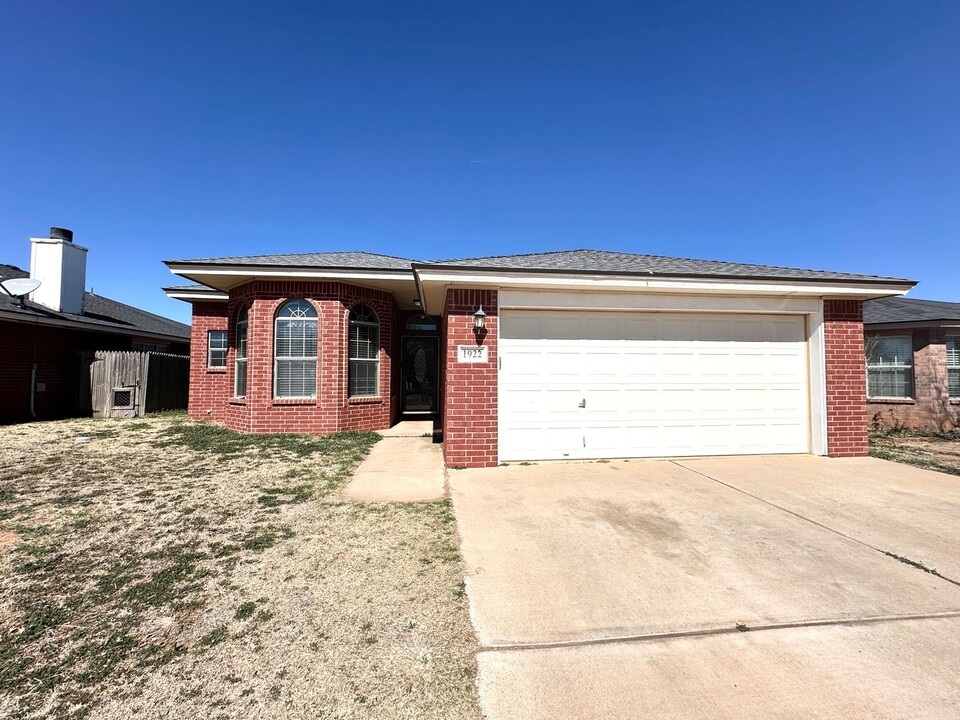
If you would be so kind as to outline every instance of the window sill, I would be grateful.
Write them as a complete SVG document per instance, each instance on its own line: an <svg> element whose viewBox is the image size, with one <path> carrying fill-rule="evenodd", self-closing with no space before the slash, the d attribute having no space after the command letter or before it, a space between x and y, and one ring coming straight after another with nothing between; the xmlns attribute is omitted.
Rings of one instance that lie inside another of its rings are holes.
<svg viewBox="0 0 960 720"><path fill-rule="evenodd" d="M950 398L949 400L949 404L952 405L960 405L960 398Z"/></svg>
<svg viewBox="0 0 960 720"><path fill-rule="evenodd" d="M291 398L287 399L281 398L274 398L272 402L272 406L315 406L317 402L316 398Z"/></svg>
<svg viewBox="0 0 960 720"><path fill-rule="evenodd" d="M207 367L206 372L210 374L224 374L227 372L227 368L223 367L224 368L216 367Z"/></svg>
<svg viewBox="0 0 960 720"><path fill-rule="evenodd" d="M247 406L246 398L231 398L227 400L229 405L238 406Z"/></svg>
<svg viewBox="0 0 960 720"><path fill-rule="evenodd" d="M347 399L348 405L375 404L382 404L384 401L381 396L372 396L368 397L364 396L365 397L350 397Z"/></svg>
<svg viewBox="0 0 960 720"><path fill-rule="evenodd" d="M916 400L912 398L884 397L867 397L867 403L891 404L916 405Z"/></svg>

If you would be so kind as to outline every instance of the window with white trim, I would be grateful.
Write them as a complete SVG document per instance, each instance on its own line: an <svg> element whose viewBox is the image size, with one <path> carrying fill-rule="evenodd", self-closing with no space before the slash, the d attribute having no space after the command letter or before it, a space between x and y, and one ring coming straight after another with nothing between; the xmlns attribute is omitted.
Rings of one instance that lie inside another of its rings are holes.
<svg viewBox="0 0 960 720"><path fill-rule="evenodd" d="M947 336L946 341L947 366L948 380L948 391L950 399L960 399L960 336Z"/></svg>
<svg viewBox="0 0 960 720"><path fill-rule="evenodd" d="M227 331L223 330L210 330L208 333L208 367L213 368L226 368L227 360Z"/></svg>
<svg viewBox="0 0 960 720"><path fill-rule="evenodd" d="M305 300L294 300L283 305L277 313L275 322L274 377L274 395L278 398L316 398L318 320L315 308Z"/></svg>
<svg viewBox="0 0 960 720"><path fill-rule="evenodd" d="M349 397L376 397L379 391L379 321L375 312L367 306L358 305L351 310L349 318L349 350L348 393Z"/></svg>
<svg viewBox="0 0 960 720"><path fill-rule="evenodd" d="M866 337L867 383L867 393L869 398L913 398L913 349L911 336L887 336L875 335Z"/></svg>
<svg viewBox="0 0 960 720"><path fill-rule="evenodd" d="M235 380L234 396L239 398L246 397L247 369L248 308L244 305L237 314L236 327Z"/></svg>

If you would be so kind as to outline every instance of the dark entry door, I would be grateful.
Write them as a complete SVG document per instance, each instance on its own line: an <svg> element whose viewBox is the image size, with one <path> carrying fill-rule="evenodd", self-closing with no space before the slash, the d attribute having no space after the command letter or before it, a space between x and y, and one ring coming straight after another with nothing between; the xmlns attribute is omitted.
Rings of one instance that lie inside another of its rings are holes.
<svg viewBox="0 0 960 720"><path fill-rule="evenodd" d="M407 413L436 413L438 374L438 337L403 337L402 374L403 385L402 394L402 412Z"/></svg>

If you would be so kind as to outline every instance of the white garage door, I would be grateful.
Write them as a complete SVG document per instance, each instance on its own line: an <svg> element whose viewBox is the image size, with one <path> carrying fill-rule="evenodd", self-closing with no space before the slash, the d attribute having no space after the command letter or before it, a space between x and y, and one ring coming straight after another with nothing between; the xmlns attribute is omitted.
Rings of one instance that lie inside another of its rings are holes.
<svg viewBox="0 0 960 720"><path fill-rule="evenodd" d="M504 310L500 319L499 438L500 460L713 455L809 452L805 333L803 316Z"/></svg>

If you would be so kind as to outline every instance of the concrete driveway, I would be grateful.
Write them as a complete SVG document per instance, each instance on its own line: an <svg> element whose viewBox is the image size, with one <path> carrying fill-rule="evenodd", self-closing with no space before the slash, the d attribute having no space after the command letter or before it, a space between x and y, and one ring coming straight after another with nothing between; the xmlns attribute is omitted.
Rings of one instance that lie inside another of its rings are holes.
<svg viewBox="0 0 960 720"><path fill-rule="evenodd" d="M802 456L516 466L451 472L450 483L467 572L467 590L480 643L480 689L484 709L493 720L508 718L957 718L960 710L960 478L868 458L834 460Z"/></svg>

